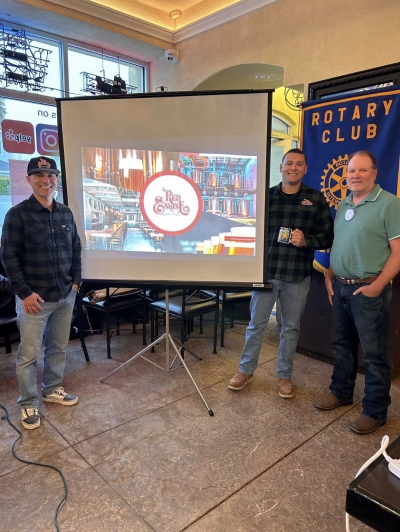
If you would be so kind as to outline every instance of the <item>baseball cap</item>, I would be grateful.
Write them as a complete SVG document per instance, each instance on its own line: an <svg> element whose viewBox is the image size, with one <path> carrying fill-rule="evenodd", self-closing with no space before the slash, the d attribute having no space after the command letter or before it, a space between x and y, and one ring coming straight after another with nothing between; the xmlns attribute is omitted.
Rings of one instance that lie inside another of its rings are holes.
<svg viewBox="0 0 400 532"><path fill-rule="evenodd" d="M56 162L52 158L41 156L30 159L27 169L27 174L28 176L35 173L44 171L55 174L58 176L60 172L57 168Z"/></svg>

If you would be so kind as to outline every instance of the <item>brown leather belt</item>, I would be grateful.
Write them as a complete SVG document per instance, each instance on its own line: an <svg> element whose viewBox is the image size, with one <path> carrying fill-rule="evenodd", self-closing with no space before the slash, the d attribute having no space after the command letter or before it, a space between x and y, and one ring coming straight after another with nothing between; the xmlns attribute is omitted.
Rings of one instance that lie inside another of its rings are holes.
<svg viewBox="0 0 400 532"><path fill-rule="evenodd" d="M378 275L374 275L363 279L348 279L340 277L336 275L335 274L335 278L341 283L347 285L359 284L364 283L372 283L376 278L377 280Z"/></svg>

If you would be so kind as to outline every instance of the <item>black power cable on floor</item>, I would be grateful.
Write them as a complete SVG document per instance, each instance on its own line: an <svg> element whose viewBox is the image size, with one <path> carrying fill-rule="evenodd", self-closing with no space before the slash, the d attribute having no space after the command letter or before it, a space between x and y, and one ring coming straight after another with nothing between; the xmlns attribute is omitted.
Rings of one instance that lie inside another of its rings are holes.
<svg viewBox="0 0 400 532"><path fill-rule="evenodd" d="M0 403L0 407L5 411L5 416L2 416L1 420L7 420L9 424L13 427L15 431L19 434L18 438L14 442L12 448L12 453L15 458L20 461L27 464L40 466L50 468L58 472L63 482L64 488L64 496L58 505L56 509L54 517L54 521L55 527L57 532L59 532L58 517L59 512L62 506L65 502L67 498L68 494L68 487L64 476L62 472L56 467L52 465L31 461L26 460L18 456L15 451L15 447L18 442L22 437L22 432L10 421L9 417L8 412L5 406Z"/></svg>

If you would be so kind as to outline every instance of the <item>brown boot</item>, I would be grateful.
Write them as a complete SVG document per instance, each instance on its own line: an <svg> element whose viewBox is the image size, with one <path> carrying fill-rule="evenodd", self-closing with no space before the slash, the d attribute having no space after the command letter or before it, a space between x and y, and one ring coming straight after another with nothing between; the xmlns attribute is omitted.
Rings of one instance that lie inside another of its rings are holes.
<svg viewBox="0 0 400 532"><path fill-rule="evenodd" d="M368 434L374 432L378 428L386 423L386 420L382 421L377 420L361 414L349 425L350 430L358 434Z"/></svg>
<svg viewBox="0 0 400 532"><path fill-rule="evenodd" d="M322 396L313 403L315 407L321 410L332 410L342 405L348 405L353 404L353 400L345 401L340 401L333 393L329 391Z"/></svg>
<svg viewBox="0 0 400 532"><path fill-rule="evenodd" d="M230 380L228 386L229 389L236 390L240 390L244 388L247 384L251 382L253 378L253 374L249 375L244 374L239 372L240 373L235 374Z"/></svg>
<svg viewBox="0 0 400 532"><path fill-rule="evenodd" d="M292 383L290 379L279 378L278 381L278 393L280 397L285 398L290 398L294 397L294 395Z"/></svg>

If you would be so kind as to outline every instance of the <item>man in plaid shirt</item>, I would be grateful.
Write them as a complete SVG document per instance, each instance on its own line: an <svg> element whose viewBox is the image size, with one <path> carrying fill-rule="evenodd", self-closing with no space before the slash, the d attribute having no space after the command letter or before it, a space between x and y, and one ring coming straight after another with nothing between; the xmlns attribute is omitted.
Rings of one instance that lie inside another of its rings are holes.
<svg viewBox="0 0 400 532"><path fill-rule="evenodd" d="M43 401L72 405L78 403L78 397L65 392L61 386L66 358L65 350L69 339L72 313L76 295L81 279L81 245L71 210L66 206L55 201L53 196L57 186L59 172L54 160L43 156L31 159L28 164L27 179L33 190L33 194L7 212L4 222L1 241L1 252L3 265L16 294L16 307L21 340L17 355L17 375L20 392L19 402L22 408L22 426L27 429L34 429L40 426L39 406L36 364L44 340L44 364L42 388Z"/></svg>
<svg viewBox="0 0 400 532"><path fill-rule="evenodd" d="M289 150L284 156L280 168L282 176L282 183L270 189L269 204L268 269L269 278L268 282L272 283L272 291L253 291L250 307L251 320L246 332L246 339L239 367L239 372L230 379L228 387L233 390L242 390L253 378L253 374L257 366L264 332L276 300L280 299L282 321L277 365L278 393L282 398L292 398L294 394L291 380L293 368L293 360L300 332L300 322L310 285L315 250L328 249L333 242L333 221L328 204L323 194L303 184L302 180L307 170L306 155L298 148Z"/></svg>

